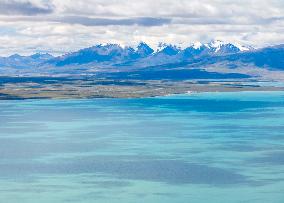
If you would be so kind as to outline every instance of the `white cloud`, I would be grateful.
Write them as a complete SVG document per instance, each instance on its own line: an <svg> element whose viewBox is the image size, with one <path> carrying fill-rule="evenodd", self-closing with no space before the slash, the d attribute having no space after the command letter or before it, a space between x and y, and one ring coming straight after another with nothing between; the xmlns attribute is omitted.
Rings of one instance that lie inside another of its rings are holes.
<svg viewBox="0 0 284 203"><path fill-rule="evenodd" d="M41 0L37 1L19 0L0 0L0 15L32 15L30 16L34 15L47 14L52 13L54 8L52 4L48 1Z"/></svg>
<svg viewBox="0 0 284 203"><path fill-rule="evenodd" d="M258 47L283 43L284 37L284 2L280 0L241 0L237 1L229 0L148 0L119 0L86 0L82 1L74 0L0 0L0 7L6 5L6 11L0 13L0 55L7 55L17 52L23 54L27 54L38 51L46 51L57 54L74 50L99 43L111 42L126 45L134 45L143 40L155 47L160 42L179 44L184 46L196 41L206 42L216 38L228 41L251 45Z"/></svg>

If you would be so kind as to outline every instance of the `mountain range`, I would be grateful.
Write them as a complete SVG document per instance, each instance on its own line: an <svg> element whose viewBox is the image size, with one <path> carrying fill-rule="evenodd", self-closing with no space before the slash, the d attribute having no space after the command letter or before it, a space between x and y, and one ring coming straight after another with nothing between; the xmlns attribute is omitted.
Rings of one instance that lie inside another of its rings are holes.
<svg viewBox="0 0 284 203"><path fill-rule="evenodd" d="M189 47L182 49L174 45L168 44L160 44L158 50L154 51L150 46L143 42L140 43L136 48L128 47L123 47L117 44L98 45L80 50L76 52L70 53L53 59L47 62L47 63L57 66L59 66L89 64L93 63L94 64L123 65L131 65L140 66L145 64L145 66L154 65L158 65L165 64L170 62L185 61L191 60L197 58L209 56L218 56L227 54L231 54L250 50L249 48L239 46L229 43L224 43L220 41L215 41L207 44L196 43Z"/></svg>
<svg viewBox="0 0 284 203"><path fill-rule="evenodd" d="M102 75L110 77L122 77L123 74L132 75L142 75L146 77L156 72L175 75L177 71L185 71L190 73L181 72L182 78L186 79L185 75L190 75L191 71L205 72L222 72L249 75L248 70L254 70L254 75L257 70L278 71L284 70L284 45L273 46L259 49L237 45L233 43L225 43L221 41L215 41L205 44L199 43L195 43L190 46L183 49L177 46L169 44L160 44L158 49L155 50L142 41L137 47L124 47L117 44L102 44L83 49L56 57L49 54L43 54L39 53L28 56L21 56L17 54L7 57L0 57L0 75L6 75L25 74L29 75L36 74L46 74L50 75L63 74L93 74ZM165 78L172 78L168 76Z"/></svg>

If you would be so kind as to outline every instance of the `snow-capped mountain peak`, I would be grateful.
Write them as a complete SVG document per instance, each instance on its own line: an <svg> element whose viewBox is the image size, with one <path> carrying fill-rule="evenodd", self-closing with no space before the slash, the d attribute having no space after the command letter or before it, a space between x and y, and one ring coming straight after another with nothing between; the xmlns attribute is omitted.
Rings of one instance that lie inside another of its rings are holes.
<svg viewBox="0 0 284 203"><path fill-rule="evenodd" d="M220 40L215 40L213 41L208 44L209 49L210 48L213 48L215 52L218 52L221 48L223 46L228 44Z"/></svg>
<svg viewBox="0 0 284 203"><path fill-rule="evenodd" d="M156 53L163 53L167 55L175 55L181 51L181 49L175 45L169 44L161 43L158 45L158 49Z"/></svg>
<svg viewBox="0 0 284 203"><path fill-rule="evenodd" d="M236 50L237 49L242 52L243 51L248 51L254 49L251 47L246 46L239 44L241 43L234 42L232 43L226 42L219 40L215 40L205 45L207 46L207 47L215 50L215 52L219 52L222 48L232 49Z"/></svg>
<svg viewBox="0 0 284 203"><path fill-rule="evenodd" d="M203 44L200 42L194 42L192 45L193 48L196 49L200 49Z"/></svg>
<svg viewBox="0 0 284 203"><path fill-rule="evenodd" d="M239 51L248 51L254 49L251 47L242 45L238 43L234 43L235 46L241 50Z"/></svg>

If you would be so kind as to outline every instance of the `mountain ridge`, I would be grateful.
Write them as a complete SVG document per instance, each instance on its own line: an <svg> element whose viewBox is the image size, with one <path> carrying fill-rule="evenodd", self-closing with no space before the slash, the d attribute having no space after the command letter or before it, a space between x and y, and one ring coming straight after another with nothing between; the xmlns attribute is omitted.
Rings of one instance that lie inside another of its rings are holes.
<svg viewBox="0 0 284 203"><path fill-rule="evenodd" d="M0 57L0 74L4 75L13 74L46 74L50 75L57 74L95 74L99 72L134 72L141 69L145 71L153 70L166 71L169 69L195 69L204 70L209 68L212 71L217 72L221 69L225 69L231 73L239 73L240 69L251 69L258 70L265 69L270 71L279 70L284 70L284 45L280 45L256 49L223 42L220 40L205 44L199 43L194 43L187 47L183 48L169 44L161 43L156 51L143 41L135 47L128 46L124 47L118 44L101 44L82 49L56 57L46 53L38 53L28 56L22 56L15 54L8 57Z"/></svg>
<svg viewBox="0 0 284 203"><path fill-rule="evenodd" d="M225 43L221 41L216 41L206 44L202 44L197 47L196 44L192 44L192 45L183 49L175 45L170 44L160 43L157 50L155 52L150 46L143 42L141 42L136 48L125 46L127 47L123 47L117 44L112 44L98 45L87 48L82 49L62 56L57 57L47 63L57 66L62 66L78 64L79 65L91 63L102 63L109 62L110 64L125 63L125 62L141 60L141 62L147 63L153 65L159 65L164 62L177 61L186 61L192 59L190 58L212 55L218 55L231 54L250 50L252 49L248 48L237 46L231 43ZM142 48L144 50L141 55ZM150 60L143 60L147 58Z"/></svg>

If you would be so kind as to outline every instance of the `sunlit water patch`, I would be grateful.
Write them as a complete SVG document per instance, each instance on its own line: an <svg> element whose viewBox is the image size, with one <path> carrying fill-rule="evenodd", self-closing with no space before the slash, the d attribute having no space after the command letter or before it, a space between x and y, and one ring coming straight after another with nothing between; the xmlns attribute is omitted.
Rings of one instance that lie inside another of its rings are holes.
<svg viewBox="0 0 284 203"><path fill-rule="evenodd" d="M240 92L238 93L206 93L142 99L105 99L83 100L48 100L0 101L0 202L15 203L53 203L72 202L81 203L98 202L131 203L135 202L160 203L209 203L238 203L242 202L257 203L284 203L284 92Z"/></svg>

